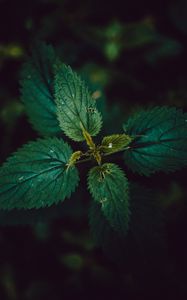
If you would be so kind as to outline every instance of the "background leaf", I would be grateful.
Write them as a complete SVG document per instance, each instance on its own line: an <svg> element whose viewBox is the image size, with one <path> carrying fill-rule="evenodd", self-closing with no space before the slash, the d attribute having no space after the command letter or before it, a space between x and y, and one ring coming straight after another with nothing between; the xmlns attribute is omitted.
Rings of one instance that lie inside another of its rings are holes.
<svg viewBox="0 0 187 300"><path fill-rule="evenodd" d="M55 69L55 96L58 109L57 112L60 126L66 135L72 139L76 141L81 141L85 139L82 133L81 123L91 137L97 135L101 128L102 122L100 113L97 110L95 100L91 96L85 84L71 68L57 61Z"/></svg>
<svg viewBox="0 0 187 300"><path fill-rule="evenodd" d="M51 224L55 221L61 221L65 219L70 220L77 221L82 218L87 214L87 206L83 203L82 199L84 195L80 185L77 192L72 194L68 201L60 202L49 207L44 207L37 209L27 209L0 210L0 226L2 227L17 226L34 225L42 223L47 223ZM83 196L81 198L80 196L82 192ZM77 198L77 193L80 195Z"/></svg>
<svg viewBox="0 0 187 300"><path fill-rule="evenodd" d="M63 200L71 195L78 183L78 174L75 167L70 168L67 172L66 165L72 153L72 151L68 145L61 140L54 138L42 139L35 142L32 142L26 145L17 152L11 157L7 161L0 170L0 208L4 209L23 208L37 208L49 206Z"/></svg>
<svg viewBox="0 0 187 300"><path fill-rule="evenodd" d="M112 260L119 263L124 262L126 258L126 254L127 246L126 239L122 239L122 238L111 226L109 222L105 217L103 213L99 204L95 201L91 201L90 207L89 210L89 224L91 233L94 240L97 246L101 247L104 253Z"/></svg>
<svg viewBox="0 0 187 300"><path fill-rule="evenodd" d="M153 195L152 191L134 183L130 185L130 200L131 216L129 226L128 236L124 237L120 236L110 225L108 221L105 217L98 203L92 200L89 209L89 224L92 236L96 245L100 246L106 255L112 260L116 262L121 266L121 264L125 264L126 268L130 259L134 260L134 256L143 256L143 259L149 260L154 254L154 258L166 249L166 232L164 226L164 218L163 211L159 205L157 199Z"/></svg>
<svg viewBox="0 0 187 300"><path fill-rule="evenodd" d="M21 85L22 99L25 105L26 111L28 115L30 121L35 130L36 130L42 135L58 135L61 131L58 122L56 112L56 105L54 100L53 83L53 64L55 63L56 57L53 47L42 43L38 43L35 47L32 52L32 57L28 61L23 67L21 75Z"/></svg>
<svg viewBox="0 0 187 300"><path fill-rule="evenodd" d="M153 249L157 249L159 248L163 250L166 246L166 231L164 227L164 212L159 203L155 193L153 193L153 190L148 189L138 184L132 183L130 186L130 190L131 200L130 205L131 211L130 230L129 230L132 235L136 245L141 252L147 252L147 256L150 249L153 254Z"/></svg>
<svg viewBox="0 0 187 300"><path fill-rule="evenodd" d="M124 129L127 134L135 137L134 141L130 144L130 148L124 152L125 163L134 171L145 175L149 175L157 171L163 171L167 172L179 169L187 164L187 114L182 112L180 109L165 107L155 107L155 108L137 113L134 117L130 118L124 126Z"/></svg>
<svg viewBox="0 0 187 300"><path fill-rule="evenodd" d="M123 172L116 164L107 163L101 166L92 168L89 173L88 180L88 186L91 193L95 201L99 202L103 213L106 218L114 229L118 231L122 235L126 235L128 229L129 219L129 206L128 201L129 197L128 192L128 182Z"/></svg>

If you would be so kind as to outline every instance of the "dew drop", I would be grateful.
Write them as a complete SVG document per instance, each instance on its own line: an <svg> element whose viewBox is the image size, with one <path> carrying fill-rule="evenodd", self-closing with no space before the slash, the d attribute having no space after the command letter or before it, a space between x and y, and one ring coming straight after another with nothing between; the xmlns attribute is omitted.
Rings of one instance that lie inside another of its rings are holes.
<svg viewBox="0 0 187 300"><path fill-rule="evenodd" d="M112 143L109 143L108 148L112 148L113 147Z"/></svg>
<svg viewBox="0 0 187 300"><path fill-rule="evenodd" d="M20 181L24 179L25 178L22 176L17 179Z"/></svg>

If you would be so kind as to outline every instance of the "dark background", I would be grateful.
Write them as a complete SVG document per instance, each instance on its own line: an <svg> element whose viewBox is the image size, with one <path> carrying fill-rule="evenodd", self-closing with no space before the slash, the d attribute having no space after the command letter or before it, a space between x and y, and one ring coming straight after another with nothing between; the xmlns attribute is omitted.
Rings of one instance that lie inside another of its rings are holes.
<svg viewBox="0 0 187 300"><path fill-rule="evenodd" d="M136 0L126 1L67 1L53 0L12 1L0 0L0 157L1 163L22 144L39 137L28 122L20 99L19 84L19 72L34 39L42 39L56 47L57 51L62 59L89 80L90 84L100 87L104 91L102 97L106 97L108 113L105 117L106 123L104 133L119 132L122 122L132 113L142 107L165 105L181 107L187 112L187 73L186 69L187 43L187 0L171 1L140 1ZM89 230L87 214L89 195L84 191L87 169L81 168L83 179L80 188L68 204L62 204L58 208L40 214L8 213L0 212L0 299L10 300L19 299L62 299L80 297L88 299L103 297L118 299L149 297L181 299L187 295L186 275L187 261L186 257L187 241L186 169L169 175L159 173L147 179L133 174L125 167L129 180L138 182L152 189L160 208L164 213L164 247L158 242L153 242L154 230L158 230L156 218L153 231L146 235L146 239L140 239L140 251L135 242L129 238L127 259L122 265L108 259L101 249L95 246ZM153 218L148 209L143 219L149 217L151 223ZM123 167L120 157L115 157L116 161Z"/></svg>

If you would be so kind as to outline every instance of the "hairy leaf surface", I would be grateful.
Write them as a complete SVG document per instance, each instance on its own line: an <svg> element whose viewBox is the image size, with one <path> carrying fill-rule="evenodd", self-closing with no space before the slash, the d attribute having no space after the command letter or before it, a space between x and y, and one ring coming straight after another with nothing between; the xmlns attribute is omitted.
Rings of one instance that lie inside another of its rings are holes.
<svg viewBox="0 0 187 300"><path fill-rule="evenodd" d="M53 65L56 60L56 56L54 51L52 47L43 43L38 43L37 47L32 51L32 56L24 66L22 72L20 81L21 85L22 99L25 105L26 111L28 115L29 119L35 130L36 130L42 135L58 135L61 131L57 117L56 112L56 104L54 100L53 83L54 76L53 73Z"/></svg>
<svg viewBox="0 0 187 300"><path fill-rule="evenodd" d="M8 160L0 169L0 208L6 209L21 208L37 208L49 206L63 200L71 195L78 183L78 175L76 167L72 167L67 170L66 165L72 152L68 144L64 143L63 141L56 138L50 138L46 139L40 139L36 142L32 142L24 146L13 155Z"/></svg>
<svg viewBox="0 0 187 300"><path fill-rule="evenodd" d="M57 112L60 126L66 135L72 139L76 141L83 141L84 137L82 131L82 127L92 136L97 135L100 130L102 123L101 116L96 107L95 100L91 96L85 84L79 77L70 67L63 64L58 61L55 66L55 94L57 106L58 107Z"/></svg>
<svg viewBox="0 0 187 300"><path fill-rule="evenodd" d="M109 163L104 164L104 165L92 168L89 173L88 180L88 186L91 193L95 201L101 204L100 205L104 215L114 229L118 231L122 235L126 235L128 229L129 219L129 210L128 197L129 199L128 190L128 182L123 172L117 165Z"/></svg>
<svg viewBox="0 0 187 300"><path fill-rule="evenodd" d="M163 107L155 107L153 109L137 113L134 117L130 118L124 126L124 129L127 134L134 137L129 149L124 152L125 163L133 170L141 174L148 175L157 171L163 171L167 172L176 170L186 165L187 165L187 114L182 112L182 110L173 108Z"/></svg>

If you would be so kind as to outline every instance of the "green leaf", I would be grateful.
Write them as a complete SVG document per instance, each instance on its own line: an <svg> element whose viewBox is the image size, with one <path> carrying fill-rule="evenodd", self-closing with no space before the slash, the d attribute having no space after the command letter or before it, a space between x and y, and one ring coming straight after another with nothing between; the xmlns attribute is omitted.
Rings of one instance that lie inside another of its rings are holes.
<svg viewBox="0 0 187 300"><path fill-rule="evenodd" d="M132 139L131 137L125 134L112 134L114 135L104 137L101 144L101 151L104 153L114 153L119 151L123 149L128 146Z"/></svg>
<svg viewBox="0 0 187 300"><path fill-rule="evenodd" d="M42 43L38 43L38 44L32 53L32 58L29 59L27 63L24 64L21 75L21 79L20 81L21 85L22 101L24 102L27 114L28 114L29 120L35 130L36 130L42 135L58 135L61 131L58 121L56 113L56 104L54 99L53 84L54 75L53 74L53 65L56 61L56 57L53 47Z"/></svg>
<svg viewBox="0 0 187 300"><path fill-rule="evenodd" d="M130 118L124 126L125 133L135 138L129 146L129 149L124 152L125 163L134 171L147 176L157 171L163 171L167 172L176 170L187 165L187 114L182 112L180 109L165 107L155 107L153 109L137 113L134 117Z"/></svg>
<svg viewBox="0 0 187 300"><path fill-rule="evenodd" d="M40 139L36 142L32 142L24 146L13 155L8 160L0 169L0 208L9 210L15 208L26 208L26 209L43 207L58 203L71 195L78 183L78 176L77 169L74 167L67 169L66 165L72 153L69 145L56 138L49 138L47 139Z"/></svg>
<svg viewBox="0 0 187 300"><path fill-rule="evenodd" d="M96 107L95 100L91 96L85 84L79 77L70 67L63 64L57 61L55 68L55 94L57 106L57 113L60 125L65 134L72 139L76 141L84 141L84 136L82 132L82 127L92 136L97 135L101 128L102 122L101 116Z"/></svg>
<svg viewBox="0 0 187 300"><path fill-rule="evenodd" d="M99 202L104 215L114 229L118 231L122 235L126 235L128 229L129 219L129 206L128 201L129 197L128 192L128 182L123 172L116 164L107 163L106 164L92 168L89 173L88 180L88 186L91 193L95 201Z"/></svg>

